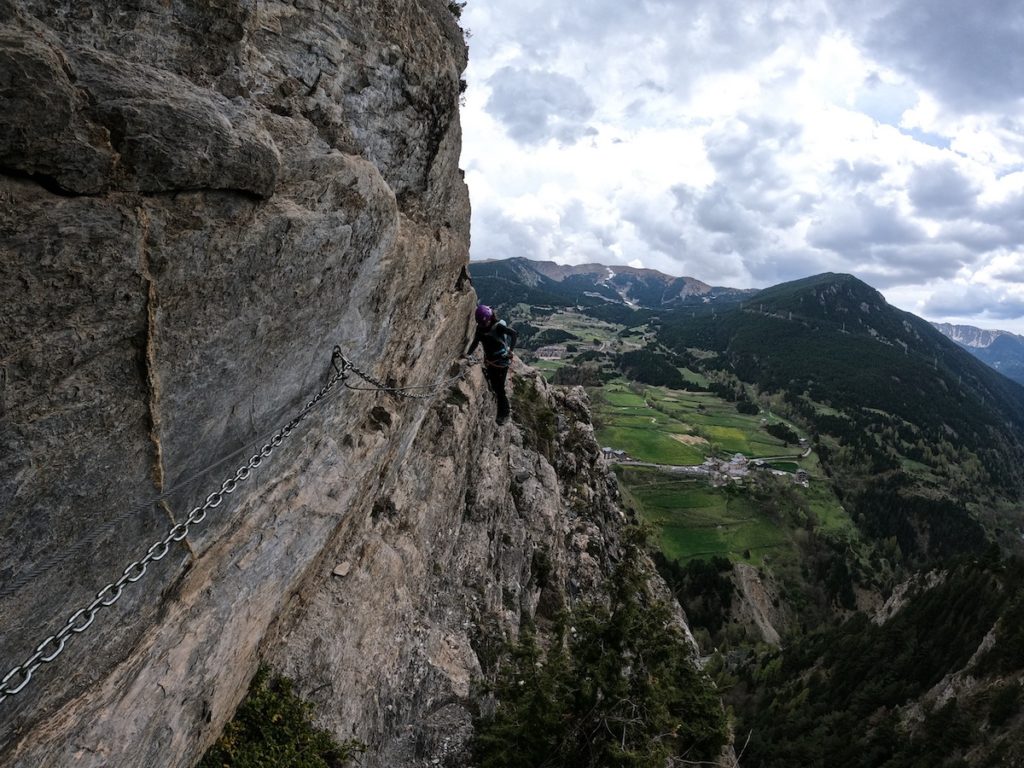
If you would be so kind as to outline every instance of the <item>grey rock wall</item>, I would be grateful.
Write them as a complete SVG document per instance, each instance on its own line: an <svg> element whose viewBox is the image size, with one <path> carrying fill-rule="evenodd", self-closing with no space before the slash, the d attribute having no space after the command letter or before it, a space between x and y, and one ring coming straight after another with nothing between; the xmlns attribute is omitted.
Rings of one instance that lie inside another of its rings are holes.
<svg viewBox="0 0 1024 768"><path fill-rule="evenodd" d="M458 170L457 87L467 51L444 2L43 2L0 0L0 538L0 646L4 671L16 665L212 490L325 382L335 342L376 375L411 386L443 378L463 340L474 297L454 287L468 252L468 195ZM0 763L14 765L190 765L229 716L282 614L315 573L324 549L373 496L388 452L415 439L420 418L396 408L393 434L383 438L372 394L347 393L327 403L269 463L80 635L19 694L0 703ZM210 463L234 453L233 459L196 478Z"/></svg>
<svg viewBox="0 0 1024 768"><path fill-rule="evenodd" d="M523 621L543 623L579 599L595 597L615 555L622 518L615 485L604 464L579 392L551 392L536 373L521 367L513 373L519 388L540 393L536 406L517 400L520 409L552 409L557 427L545 445L538 444L527 425L495 429L492 399L476 367L466 380L424 411L414 440L391 453L383 476L365 499L369 510L348 520L351 529L325 550L320 581L295 598L291 617L281 623L268 657L273 667L286 673L314 705L321 725L342 737L353 737L368 745L364 766L467 766L472 717L483 704L473 684L493 669L500 647L517 636ZM572 444L573 454L558 450Z"/></svg>
<svg viewBox="0 0 1024 768"><path fill-rule="evenodd" d="M464 765L473 714L484 705L471 687L525 620L542 623L576 600L595 594L614 557L622 513L592 432L582 391L553 392L529 369L516 368L518 423L496 429L493 402L478 368L459 368L475 296L459 279L468 257L469 200L459 168L458 91L467 51L444 0L325 1L177 0L0 0L0 676L13 667L244 463L330 377L333 344L391 386L423 387L465 373L421 401L339 387L245 483L80 634L18 694L0 703L0 764L14 766L193 766L229 720L261 660L294 678L324 728L368 744L367 766Z"/></svg>

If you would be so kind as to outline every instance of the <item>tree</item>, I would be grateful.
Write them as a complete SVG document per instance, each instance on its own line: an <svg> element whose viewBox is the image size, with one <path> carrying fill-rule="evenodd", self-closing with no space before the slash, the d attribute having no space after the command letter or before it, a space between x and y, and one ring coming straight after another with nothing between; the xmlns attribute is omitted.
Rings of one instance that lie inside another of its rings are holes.
<svg viewBox="0 0 1024 768"><path fill-rule="evenodd" d="M607 585L606 602L591 602L559 621L545 653L537 636L527 631L512 648L492 687L499 704L492 716L478 720L474 751L481 768L533 768L537 766L663 768L670 757L685 754L688 759L712 759L726 741L724 715L714 689L691 661L691 648L680 631L668 606L648 593L648 572L641 566L642 537L629 532L621 559Z"/></svg>

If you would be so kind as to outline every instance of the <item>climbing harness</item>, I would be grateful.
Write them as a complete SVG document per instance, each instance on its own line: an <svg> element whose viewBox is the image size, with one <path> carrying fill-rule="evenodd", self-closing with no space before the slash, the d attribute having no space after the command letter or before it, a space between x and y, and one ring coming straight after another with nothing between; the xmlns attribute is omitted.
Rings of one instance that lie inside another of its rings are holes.
<svg viewBox="0 0 1024 768"><path fill-rule="evenodd" d="M145 575L150 564L161 560L169 553L172 543L184 541L192 527L202 523L210 510L217 507L258 469L293 432L304 419L327 398L339 383L352 390L385 392L397 397L411 399L426 399L464 377L469 370L465 367L458 375L438 384L420 387L395 387L385 384L364 371L345 357L338 345L332 351L331 364L335 372L328 381L289 422L274 431L266 443L216 489L206 497L203 504L193 507L184 521L173 526L162 539L153 543L142 558L127 566L119 579L104 586L88 605L73 612L59 631L43 640L23 663L12 668L0 681L0 703L23 690L29 683L40 666L53 662L62 654L70 638L86 631L101 611L114 605L121 597L126 586L138 582ZM167 497L244 451L244 447L220 459L192 477L142 505L128 510L69 553L53 558L42 567L15 581L13 588L5 588L0 597L6 597L36 577L43 574L88 543L93 542L115 523ZM355 387L348 384L349 372L355 374L373 387ZM426 390L425 394L411 394L408 390Z"/></svg>

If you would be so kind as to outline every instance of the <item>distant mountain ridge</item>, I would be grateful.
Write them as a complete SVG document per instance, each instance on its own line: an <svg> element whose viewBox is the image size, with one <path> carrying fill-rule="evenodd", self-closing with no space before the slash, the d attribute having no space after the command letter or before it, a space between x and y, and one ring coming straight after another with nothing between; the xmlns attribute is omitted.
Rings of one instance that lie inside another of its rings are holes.
<svg viewBox="0 0 1024 768"><path fill-rule="evenodd" d="M670 276L653 269L595 264L563 265L547 261L534 261L524 258L473 262L470 267L479 295L484 298L501 296L501 303L524 301L536 304L597 306L608 304L639 309L655 310L689 305L737 301L754 294L755 290L713 286L694 278ZM518 285L509 295L510 284ZM496 298L488 298L495 303L500 303Z"/></svg>
<svg viewBox="0 0 1024 768"><path fill-rule="evenodd" d="M897 476L909 482L907 493L929 506L931 497L966 499L992 493L1015 495L1024 489L1024 390L923 319L889 304L878 290L848 274L824 273L754 291L717 288L691 278L674 278L649 270L589 265L570 267L516 259L471 264L479 297L499 303L503 311L516 316L518 304L531 305L524 318L569 307L595 318L631 327L648 326L657 344L712 378L727 380L730 376L785 399L789 409L811 429L837 442L820 446L819 453L835 472L848 472L852 478ZM898 533L906 555L912 554L920 542L941 540L953 547L978 540L978 529L967 530L969 514L959 505L954 512L918 515ZM874 532L883 538L897 533L888 519L878 519ZM882 508L865 494L866 512ZM909 479L905 467L926 467ZM1013 339L1002 335L993 346Z"/></svg>
<svg viewBox="0 0 1024 768"><path fill-rule="evenodd" d="M971 326L942 323L931 323L935 328L983 362L1013 380L1024 385L1024 337L1007 331L982 329Z"/></svg>
<svg viewBox="0 0 1024 768"><path fill-rule="evenodd" d="M932 322L932 325L949 338L965 347L978 348L988 347L1003 335L1016 336L1007 331L978 328L974 326ZM1024 337L1017 336L1019 340L1024 341Z"/></svg>

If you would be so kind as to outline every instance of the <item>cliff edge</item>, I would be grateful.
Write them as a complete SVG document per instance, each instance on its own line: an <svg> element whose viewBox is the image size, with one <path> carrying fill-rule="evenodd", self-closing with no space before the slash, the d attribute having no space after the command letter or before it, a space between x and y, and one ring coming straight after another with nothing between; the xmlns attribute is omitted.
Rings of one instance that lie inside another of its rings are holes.
<svg viewBox="0 0 1024 768"><path fill-rule="evenodd" d="M336 2L0 0L0 459L0 674L30 659L53 659L7 680L25 687L0 702L0 763L13 766L181 766L195 764L229 719L262 659L293 677L326 728L369 745L365 765L459 764L472 720L470 681L522 621L545 616L592 589L607 568L621 516L579 392L555 393L527 369L517 369L519 424L496 431L491 400L479 370L455 365L476 297L459 276L468 259L469 199L459 168L458 94L467 53L460 30L442 0ZM426 397L411 399L339 384L241 483L237 472L334 374L331 353L335 344L374 379ZM188 532L161 558L95 597L170 532ZM191 512L215 491L224 499L186 527Z"/></svg>

